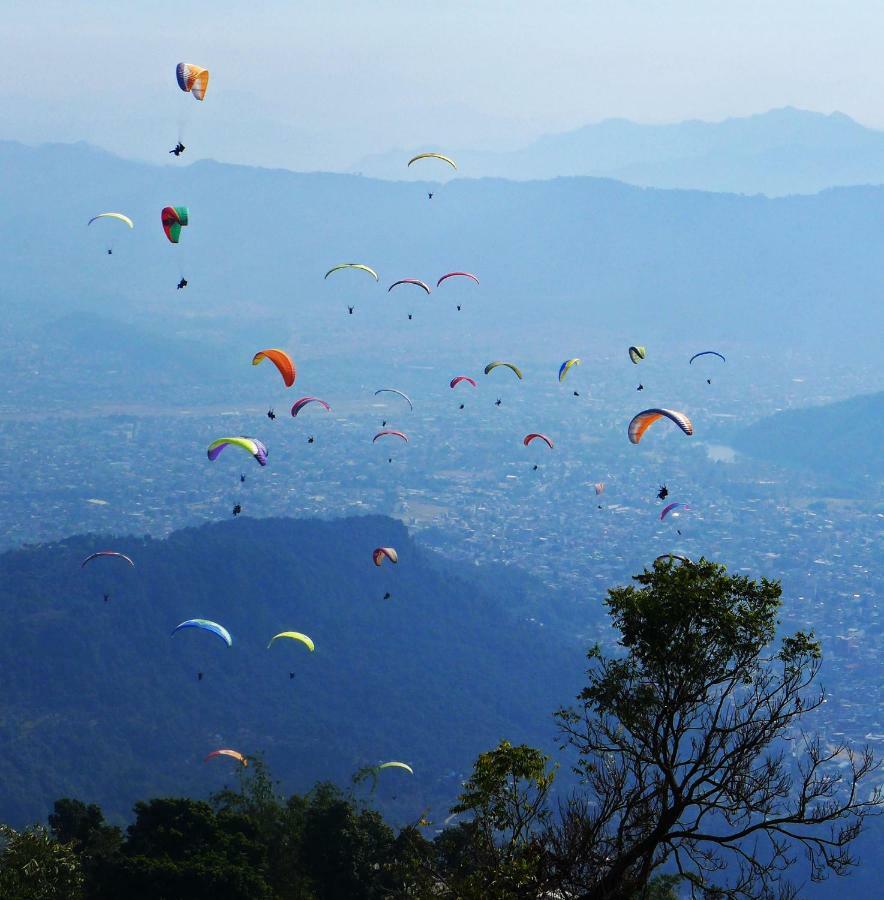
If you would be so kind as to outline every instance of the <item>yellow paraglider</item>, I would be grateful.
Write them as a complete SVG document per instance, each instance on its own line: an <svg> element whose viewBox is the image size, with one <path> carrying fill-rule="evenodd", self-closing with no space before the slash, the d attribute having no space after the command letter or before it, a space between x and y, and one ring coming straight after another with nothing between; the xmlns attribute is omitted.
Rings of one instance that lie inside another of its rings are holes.
<svg viewBox="0 0 884 900"><path fill-rule="evenodd" d="M315 650L314 643L311 638L304 634L293 631L284 631L273 636L267 646L268 650L277 639L286 638L301 642L312 652Z"/></svg>

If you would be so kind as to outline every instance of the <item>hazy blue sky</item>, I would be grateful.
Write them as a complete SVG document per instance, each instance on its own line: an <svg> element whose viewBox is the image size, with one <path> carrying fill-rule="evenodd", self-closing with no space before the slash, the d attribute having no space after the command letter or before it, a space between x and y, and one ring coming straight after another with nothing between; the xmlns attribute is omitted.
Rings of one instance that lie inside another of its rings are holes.
<svg viewBox="0 0 884 900"><path fill-rule="evenodd" d="M87 140L127 156L157 159L180 133L198 156L303 169L347 167L369 152L429 145L503 149L522 145L543 132L564 130L616 115L646 122L723 118L788 105L828 112L838 109L873 127L884 127L884 3L878 0L568 0L562 2L379 0L360 2L149 0L41 0L7 4L0 19L0 50L4 62L0 85L0 136L28 140ZM177 91L173 66L181 59L210 67L213 81L204 105Z"/></svg>

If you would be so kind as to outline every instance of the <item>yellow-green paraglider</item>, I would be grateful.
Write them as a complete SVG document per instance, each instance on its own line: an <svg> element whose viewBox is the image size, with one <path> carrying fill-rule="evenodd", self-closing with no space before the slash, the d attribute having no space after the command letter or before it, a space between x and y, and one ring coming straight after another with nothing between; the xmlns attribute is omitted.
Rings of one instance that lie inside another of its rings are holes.
<svg viewBox="0 0 884 900"><path fill-rule="evenodd" d="M277 639L291 639L303 643L312 653L315 649L315 645L311 638L304 634L293 631L284 631L273 636L267 646L268 650Z"/></svg>

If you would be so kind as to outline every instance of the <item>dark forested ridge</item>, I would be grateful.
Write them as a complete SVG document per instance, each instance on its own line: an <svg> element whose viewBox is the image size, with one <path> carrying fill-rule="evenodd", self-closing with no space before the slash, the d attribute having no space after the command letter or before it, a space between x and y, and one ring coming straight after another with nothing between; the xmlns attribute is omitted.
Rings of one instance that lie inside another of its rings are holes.
<svg viewBox="0 0 884 900"><path fill-rule="evenodd" d="M77 536L52 546L29 547L0 556L0 589L6 639L0 645L4 689L0 695L0 820L16 825L45 818L55 798L72 795L101 805L112 819L127 818L134 800L164 794L204 796L228 780L230 759L202 763L203 755L224 745L249 753L261 751L285 790L305 790L326 777L344 785L359 766L402 758L415 768L415 778L390 779L396 787L377 798L393 819L415 817L423 807L448 804L475 755L505 737L550 747L554 733L550 713L577 690L584 648L525 620L529 615L554 613L542 591L522 573L450 565L414 543L401 523L380 516L328 521L242 519L176 532L166 540ZM234 638L232 649L205 632L170 633L179 622L197 616L225 624ZM80 570L85 554L111 545L134 557L135 570L113 560L99 560ZM317 651L284 640L267 649L268 638L285 629L310 634ZM378 544L397 547L401 564L374 568L370 552Z"/></svg>
<svg viewBox="0 0 884 900"><path fill-rule="evenodd" d="M882 419L884 412L884 392L878 392L823 406L786 410L764 419L736 434L732 442L737 449L776 464L813 470L817 476L839 481L852 487L879 490L884 474L884 455L878 451L884 442Z"/></svg>

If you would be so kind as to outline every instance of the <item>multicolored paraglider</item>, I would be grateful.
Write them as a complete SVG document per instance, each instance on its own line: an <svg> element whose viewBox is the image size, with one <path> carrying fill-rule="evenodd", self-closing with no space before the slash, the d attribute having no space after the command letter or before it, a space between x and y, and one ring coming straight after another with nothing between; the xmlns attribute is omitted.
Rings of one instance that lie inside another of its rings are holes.
<svg viewBox="0 0 884 900"><path fill-rule="evenodd" d="M393 547L377 547L372 553L372 558L374 563L377 567L381 566L384 558L388 559L394 564L398 563L398 553Z"/></svg>
<svg viewBox="0 0 884 900"><path fill-rule="evenodd" d="M326 411L330 411L330 405L323 400L313 397L304 397L297 400L291 408L291 416L295 418L304 407L311 403L319 403Z"/></svg>
<svg viewBox="0 0 884 900"><path fill-rule="evenodd" d="M678 411L660 408L651 408L638 413L630 422L628 428L628 438L634 444L638 444L649 427L659 419L665 417L674 423L688 436L693 435L693 425L685 413Z"/></svg>
<svg viewBox="0 0 884 900"><path fill-rule="evenodd" d="M246 757L238 751L230 749L218 749L208 754L204 759L204 763L209 761L211 759L223 756L229 757L234 759L241 763L245 768L249 765Z"/></svg>
<svg viewBox="0 0 884 900"><path fill-rule="evenodd" d="M239 436L241 437L227 437L221 438L215 441L208 447L207 451L208 459L212 461L216 460L222 451L229 445L240 447L250 453L262 467L266 466L268 452L263 443L253 438Z"/></svg>
<svg viewBox="0 0 884 900"><path fill-rule="evenodd" d="M523 375L521 370L517 366L510 362L502 361L493 361L485 366L484 371L484 375L489 375L491 371L499 367L504 367L508 368L515 373L519 380L523 380Z"/></svg>
<svg viewBox="0 0 884 900"><path fill-rule="evenodd" d="M332 274L338 271L346 269L354 269L364 271L373 276L376 281L379 281L379 277L376 271L367 265L359 263L345 263L334 266L326 272L324 278L327 279Z"/></svg>
<svg viewBox="0 0 884 900"><path fill-rule="evenodd" d="M208 86L209 74L208 70L192 64L182 62L177 64L176 71L176 78L179 86L182 91L191 93L198 101L203 101Z"/></svg>
<svg viewBox="0 0 884 900"><path fill-rule="evenodd" d="M103 550L88 555L81 563L81 568L85 567L89 562L98 558L117 558L126 562L130 567L134 567L135 565L132 559L126 555L117 551Z"/></svg>
<svg viewBox="0 0 884 900"><path fill-rule="evenodd" d="M284 382L287 387L291 387L296 379L297 375L297 370L290 356L284 351L280 349L268 349L257 352L252 361L253 366L259 365L264 359L268 359L276 366L283 378Z"/></svg>
<svg viewBox="0 0 884 900"><path fill-rule="evenodd" d="M304 634L293 631L284 631L273 636L267 646L268 650L277 639L290 639L304 644L310 652L314 652L315 646L311 638Z"/></svg>
<svg viewBox="0 0 884 900"><path fill-rule="evenodd" d="M450 165L453 169L457 170L457 166L454 160L441 154L434 152L428 152L419 154L413 157L408 161L407 166L409 167L414 163L420 160L427 159L438 159Z"/></svg>
<svg viewBox="0 0 884 900"><path fill-rule="evenodd" d="M539 433L530 433L523 438L523 444L528 447L533 441L538 439L546 443L549 448L552 449L554 445L550 438L543 434Z"/></svg>
<svg viewBox="0 0 884 900"><path fill-rule="evenodd" d="M629 357L633 364L637 364L646 358L646 348L643 346L629 346L628 351Z"/></svg>
<svg viewBox="0 0 884 900"><path fill-rule="evenodd" d="M572 367L580 365L582 359L578 358L573 358L563 362L560 367L558 377L559 382L561 383Z"/></svg>
<svg viewBox="0 0 884 900"><path fill-rule="evenodd" d="M167 206L161 211L161 219L164 231L169 241L176 244L180 241L181 228L187 226L189 221L189 214L188 207L184 206L175 207Z"/></svg>
<svg viewBox="0 0 884 900"><path fill-rule="evenodd" d="M215 622L203 619L196 618L182 622L172 631L171 636L183 629L195 628L206 631L215 635L223 641L228 647L232 647L232 638L227 629Z"/></svg>

